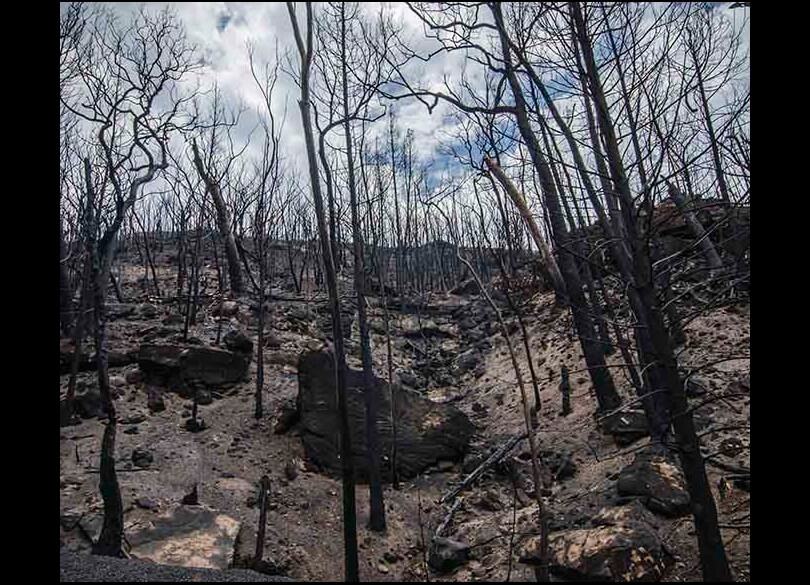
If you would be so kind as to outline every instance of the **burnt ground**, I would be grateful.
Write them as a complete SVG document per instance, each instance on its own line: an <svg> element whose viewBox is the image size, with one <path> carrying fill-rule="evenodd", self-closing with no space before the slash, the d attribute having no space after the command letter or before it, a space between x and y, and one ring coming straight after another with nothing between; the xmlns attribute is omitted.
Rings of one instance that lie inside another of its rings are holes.
<svg viewBox="0 0 810 585"><path fill-rule="evenodd" d="M147 408L146 386L133 375L137 364L110 369L119 421L143 419L141 423L119 423L116 453L127 530L147 525L156 514L178 504L195 483L202 503L240 520L250 534L255 531L259 517L254 495L260 477L267 473L272 483L264 557L282 567L286 575L299 580L340 580L342 575L341 481L321 474L307 461L296 428L280 435L272 432L282 406L294 400L297 392L296 358L303 349L323 347L324 298L310 294L296 295L286 284L273 290L282 299L271 302L269 330L275 341L265 351L264 420L254 420L255 358L247 381L222 390L212 404L198 407L209 428L196 434L183 429L192 402L168 391L164 396L166 410L152 414ZM394 378L404 378L434 400L449 401L466 413L477 427L470 452L501 443L524 428L520 395L505 343L490 312L480 297L432 294L417 315L413 305L391 309ZM646 438L621 448L596 428L593 415L597 405L568 313L554 307L552 292L532 296L526 313L543 404L536 436L541 449L569 454L577 469L572 477L555 482L546 500L553 531L583 526L600 508L621 503L615 484L619 473L648 442ZM727 481L729 466L748 468L750 396L747 383L750 336L749 307L716 309L691 321L686 327L687 343L681 348L680 365L699 370L695 377L707 392L690 400L699 407L696 417L705 452L713 455L707 467L735 580L749 579L749 493ZM422 545L446 513L438 500L464 477L462 462L445 462L404 483L399 491L384 486L388 528L384 535L368 531L368 487L357 486L358 533L361 580L424 580L426 564ZM518 500L508 475L492 471L466 492L445 536L472 544L471 560L446 576L431 571L430 580L534 580L533 570L517 561L519 541L533 533L536 504ZM89 552L88 536L98 535L102 507L97 474L103 422L89 418L77 426L63 427L60 434L60 504L62 512L82 516L81 528L61 529L62 551ZM112 350L136 349L144 340L171 341L183 330L174 320L178 308L145 290L142 266L120 258L125 304L115 303L111 293L110 346ZM674 560L665 578L675 581L700 581L696 539L690 514L676 519L655 516L653 527ZM211 295L189 333L205 345L214 345L219 327L223 336L230 328L241 328L256 342L256 318L247 299L240 299L237 314L220 322L213 314L218 303ZM386 378L387 366L383 319L378 297L370 299L375 373ZM571 371L573 414L560 416L559 371L563 364ZM165 253L158 256L158 275L163 289L172 290L176 275ZM450 367L457 355L472 349L479 359L474 370ZM140 446L154 455L148 468L135 467L130 456ZM621 369L613 375L628 403L635 397ZM79 373L80 388L95 386L95 371ZM358 342L349 342L350 365L360 367ZM69 376L62 375L59 390L65 393ZM621 359L618 350L608 360L613 365ZM526 380L525 355L517 342ZM137 503L149 499L149 510ZM515 452L529 449L524 441Z"/></svg>

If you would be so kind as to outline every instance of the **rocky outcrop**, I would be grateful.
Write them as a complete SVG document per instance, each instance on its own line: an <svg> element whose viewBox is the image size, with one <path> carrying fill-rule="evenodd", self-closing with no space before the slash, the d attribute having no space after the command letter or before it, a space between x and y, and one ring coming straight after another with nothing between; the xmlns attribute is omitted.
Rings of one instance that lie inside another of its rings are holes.
<svg viewBox="0 0 810 585"><path fill-rule="evenodd" d="M215 386L234 383L244 380L248 374L249 355L220 349L198 346L186 346L174 344L143 344L140 349L138 363L147 383L169 387L189 396L194 383L200 383L207 386Z"/></svg>
<svg viewBox="0 0 810 585"><path fill-rule="evenodd" d="M463 412L450 405L435 403L411 391L395 386L396 448L396 465L400 478L413 477L425 468L441 460L457 460L463 456L475 427ZM308 458L327 472L340 473L338 432L339 424L337 412L334 361L331 353L320 351L309 351L301 354L298 363L299 394L297 403L300 415L302 441ZM367 466L364 436L364 409L362 372L348 370L348 405L355 470L360 480L365 480ZM392 444L392 428L390 415L391 393L387 384L375 376L375 391L379 393L377 426L380 434L381 457L389 456ZM390 467L384 458L382 468L384 480L390 480Z"/></svg>
<svg viewBox="0 0 810 585"><path fill-rule="evenodd" d="M621 471L617 483L617 488L620 495L627 496L639 496L641 500L651 511L670 517L678 517L690 513L690 497L681 471L677 464L660 455L648 453L639 453L631 464Z"/></svg>
<svg viewBox="0 0 810 585"><path fill-rule="evenodd" d="M563 531L551 535L549 542L549 569L555 575L566 580L589 581L660 581L671 560L653 527L648 522L643 510L632 505L601 510L593 520L595 527ZM520 549L520 562L535 564L539 562L539 537L532 537Z"/></svg>

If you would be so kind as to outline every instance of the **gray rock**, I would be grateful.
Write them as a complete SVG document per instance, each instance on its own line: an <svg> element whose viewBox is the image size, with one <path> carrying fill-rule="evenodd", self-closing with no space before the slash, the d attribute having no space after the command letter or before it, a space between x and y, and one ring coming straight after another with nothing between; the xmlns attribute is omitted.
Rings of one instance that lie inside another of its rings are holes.
<svg viewBox="0 0 810 585"><path fill-rule="evenodd" d="M482 360L481 356L476 350L469 350L459 355L456 359L455 359L451 370L453 375L459 376L476 369L480 364Z"/></svg>
<svg viewBox="0 0 810 585"><path fill-rule="evenodd" d="M188 398L187 381L197 381L209 386L214 386L242 381L248 375L249 357L239 353L214 348L168 344L142 344L139 354L139 366L147 382L165 386L185 392Z"/></svg>
<svg viewBox="0 0 810 585"><path fill-rule="evenodd" d="M678 517L690 513L690 497L681 471L677 464L659 455L644 453L639 453L631 464L621 471L617 483L618 494L625 496L639 496L644 504L652 511L668 517Z"/></svg>
<svg viewBox="0 0 810 585"><path fill-rule="evenodd" d="M145 449L139 447L133 450L131 459L134 464L138 467L145 468L150 466L154 458L151 452Z"/></svg>
<svg viewBox="0 0 810 585"><path fill-rule="evenodd" d="M397 423L397 467L400 478L410 478L442 459L456 460L463 456L475 428L466 415L452 405L435 403L409 390L395 387L395 415ZM338 474L341 470L338 447L338 427L333 359L331 353L310 351L301 354L298 364L299 393L298 403L301 420L301 437L308 458L328 472ZM349 370L347 377L349 421L351 430L355 469L359 478L367 478L367 460L364 437L364 417L363 377L360 371ZM390 452L392 437L390 410L391 393L386 382L375 377L374 391L378 400L378 426L381 456ZM382 472L386 481L390 479L390 466L383 463Z"/></svg>
<svg viewBox="0 0 810 585"><path fill-rule="evenodd" d="M639 439L650 435L649 425L645 414L643 410L626 410L611 415L602 420L601 425L602 430L607 434L612 435L616 443L621 446L629 445Z"/></svg>
<svg viewBox="0 0 810 585"><path fill-rule="evenodd" d="M632 522L594 528L570 530L551 535L549 542L549 569L555 575L566 580L607 581L660 581L669 563L669 558L665 553L656 532L648 525L640 522ZM539 537L532 537L520 548L519 557L522 563L536 564L540 561Z"/></svg>
<svg viewBox="0 0 810 585"><path fill-rule="evenodd" d="M231 330L224 336L223 341L227 349L234 352L242 353L248 355L252 355L253 347L253 342L249 339L245 333L237 329Z"/></svg>
<svg viewBox="0 0 810 585"><path fill-rule="evenodd" d="M434 537L431 542L428 560L429 565L437 571L441 573L448 573L469 561L469 546L463 543L443 537Z"/></svg>

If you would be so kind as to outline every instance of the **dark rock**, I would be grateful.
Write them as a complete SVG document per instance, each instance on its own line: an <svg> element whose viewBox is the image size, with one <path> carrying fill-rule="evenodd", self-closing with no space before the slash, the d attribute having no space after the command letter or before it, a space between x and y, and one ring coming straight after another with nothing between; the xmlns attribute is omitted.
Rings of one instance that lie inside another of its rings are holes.
<svg viewBox="0 0 810 585"><path fill-rule="evenodd" d="M195 506L199 505L198 486L195 484L191 491L183 497L181 503L184 505Z"/></svg>
<svg viewBox="0 0 810 585"><path fill-rule="evenodd" d="M125 375L125 379L128 384L137 384L141 382L143 378L142 372L139 370L129 370Z"/></svg>
<svg viewBox="0 0 810 585"><path fill-rule="evenodd" d="M607 434L612 435L617 445L624 446L628 445L642 438L650 435L649 425L645 414L643 410L627 410L614 413L604 418L601 422L601 429Z"/></svg>
<svg viewBox="0 0 810 585"><path fill-rule="evenodd" d="M399 556L391 551L386 551L383 555L383 560L388 563L396 563L399 558Z"/></svg>
<svg viewBox="0 0 810 585"><path fill-rule="evenodd" d="M213 401L213 397L211 391L206 388L201 388L197 387L195 396L198 405L210 405Z"/></svg>
<svg viewBox="0 0 810 585"><path fill-rule="evenodd" d="M139 434L139 429L137 426L133 426L125 429L124 429L123 433L126 434Z"/></svg>
<svg viewBox="0 0 810 585"><path fill-rule="evenodd" d="M119 421L123 424L131 424L135 425L145 421L147 417L144 413L140 412L136 412L124 418Z"/></svg>
<svg viewBox="0 0 810 585"><path fill-rule="evenodd" d="M138 467L145 468L150 466L154 459L152 453L145 449L139 447L134 450L131 458L133 463Z"/></svg>
<svg viewBox="0 0 810 585"><path fill-rule="evenodd" d="M503 503L498 492L493 489L490 489L479 495L477 499L476 504L479 508L490 511L499 511L503 509Z"/></svg>
<svg viewBox="0 0 810 585"><path fill-rule="evenodd" d="M188 391L187 382L194 380L210 386L239 382L247 377L249 362L248 357L240 353L205 347L189 347L173 344L142 344L139 354L139 366L148 382Z"/></svg>
<svg viewBox="0 0 810 585"><path fill-rule="evenodd" d="M550 536L549 543L549 569L553 574L565 580L606 581L660 581L670 561L656 533L649 525L638 521L588 529L567 530ZM532 537L520 548L519 557L522 563L537 564L540 559L539 537Z"/></svg>
<svg viewBox="0 0 810 585"><path fill-rule="evenodd" d="M403 385L413 388L417 388L417 377L411 372L406 370L399 373L400 380Z"/></svg>
<svg viewBox="0 0 810 585"><path fill-rule="evenodd" d="M463 282L458 285L449 291L452 294L461 296L466 295L478 294L480 292L480 288L475 279L471 278Z"/></svg>
<svg viewBox="0 0 810 585"><path fill-rule="evenodd" d="M479 466L484 462L485 456L479 453L472 453L465 456L462 463L461 469L463 473L468 474L475 470Z"/></svg>
<svg viewBox="0 0 810 585"><path fill-rule="evenodd" d="M273 430L274 434L283 434L290 430L300 419L300 414L297 405L294 401L288 401L279 406L276 416L276 421Z"/></svg>
<svg viewBox="0 0 810 585"><path fill-rule="evenodd" d="M184 426L185 429L191 432L200 432L208 428L205 422L202 418L199 417L195 418L189 418L185 421Z"/></svg>
<svg viewBox="0 0 810 585"><path fill-rule="evenodd" d="M482 361L481 355L474 350L468 350L457 357L453 362L452 371L453 375L459 376L476 369Z"/></svg>
<svg viewBox="0 0 810 585"><path fill-rule="evenodd" d="M571 478L576 474L577 468L571 453L565 452L560 452L548 450L541 450L539 453L551 472L553 477L557 480L563 480Z"/></svg>
<svg viewBox="0 0 810 585"><path fill-rule="evenodd" d="M150 498L146 497L140 497L135 500L136 505L141 508L149 510L155 510L159 508L159 504L154 500Z"/></svg>
<svg viewBox="0 0 810 585"><path fill-rule="evenodd" d="M74 412L82 418L87 419L95 418L102 415L106 412L98 388L94 386L90 386L83 393L75 395Z"/></svg>
<svg viewBox="0 0 810 585"><path fill-rule="evenodd" d="M434 537L431 542L428 561L429 565L440 573L448 573L467 562L469 558L470 549L468 545L457 541L442 537Z"/></svg>
<svg viewBox="0 0 810 585"><path fill-rule="evenodd" d="M680 469L677 464L660 455L645 453L638 453L631 464L621 471L617 484L618 494L625 496L638 496L642 498L642 502L652 511L670 517L678 517L690 513L690 498Z"/></svg>
<svg viewBox="0 0 810 585"><path fill-rule="evenodd" d="M475 428L467 416L452 405L434 403L411 391L395 387L395 402L394 415L397 421L397 468L400 479L410 478L442 459L455 460L463 456ZM299 393L298 404L301 417L302 441L308 458L328 472L339 474L341 470L338 447L338 425L333 358L330 353L309 351L301 354L298 364ZM363 378L362 372L349 370L347 374L349 422L351 430L355 468L360 478L367 477L367 458L365 452ZM391 451L392 432L390 416L391 393L387 383L375 377L374 392L378 402L377 423L380 439L380 454L387 454ZM390 465L382 464L383 477L389 481Z"/></svg>
<svg viewBox="0 0 810 585"><path fill-rule="evenodd" d="M293 461L289 461L285 466L284 471L286 478L290 481L295 480L298 474L298 466Z"/></svg>
<svg viewBox="0 0 810 585"><path fill-rule="evenodd" d="M157 316L157 309L154 305L148 304L143 304L138 307L138 313L142 319L149 319L153 318Z"/></svg>
<svg viewBox="0 0 810 585"><path fill-rule="evenodd" d="M184 323L184 318L182 315L175 313L171 313L162 320L162 324L167 326L174 325L179 325Z"/></svg>
<svg viewBox="0 0 810 585"><path fill-rule="evenodd" d="M289 351L272 351L265 358L267 363L271 364L289 366L296 366L298 360L298 356L296 353Z"/></svg>
<svg viewBox="0 0 810 585"><path fill-rule="evenodd" d="M160 412L166 409L165 403L161 392L159 389L150 386L147 391L148 395L147 400L147 406L150 411L154 413Z"/></svg>
<svg viewBox="0 0 810 585"><path fill-rule="evenodd" d="M215 303L211 309L211 314L215 316L231 317L237 314L239 307L236 301L230 300L226 300L221 303Z"/></svg>
<svg viewBox="0 0 810 585"><path fill-rule="evenodd" d="M245 334L245 333L237 329L230 330L224 337L223 342L228 350L245 354L252 355L253 347L253 343Z"/></svg>

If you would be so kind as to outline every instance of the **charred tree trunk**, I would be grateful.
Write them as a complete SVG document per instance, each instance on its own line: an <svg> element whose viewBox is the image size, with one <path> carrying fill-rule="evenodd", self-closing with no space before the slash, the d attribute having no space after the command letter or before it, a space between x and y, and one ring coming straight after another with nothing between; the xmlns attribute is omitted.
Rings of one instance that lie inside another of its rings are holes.
<svg viewBox="0 0 810 585"><path fill-rule="evenodd" d="M310 102L309 81L312 52L313 17L311 3L306 2L306 44L301 34L293 5L288 1L287 6L301 61L300 77L301 97L299 103L306 144L312 192L331 307L333 333L340 428L340 443L342 470L345 581L355 582L359 580L357 546L354 474L348 413L347 396L346 363L343 339L341 332L340 298L338 292L336 274L327 229L310 114Z"/></svg>
<svg viewBox="0 0 810 585"><path fill-rule="evenodd" d="M192 142L194 161L197 170L206 186L206 191L210 194L215 207L217 224L224 244L231 290L234 295L241 295L244 289L237 247L231 228L231 218L217 183L206 170L200 157L196 142Z"/></svg>
<svg viewBox="0 0 810 585"><path fill-rule="evenodd" d="M344 127L346 144L354 258L354 278L357 300L358 322L360 335L364 385L365 417L365 438L368 458L370 502L370 529L381 533L386 527L380 464L379 433L377 427L377 418L379 398L375 387L368 321L366 313L365 282L365 274L363 258L363 246L359 216L351 126L349 114L346 45L346 27L345 4L341 4L341 32L342 76Z"/></svg>

